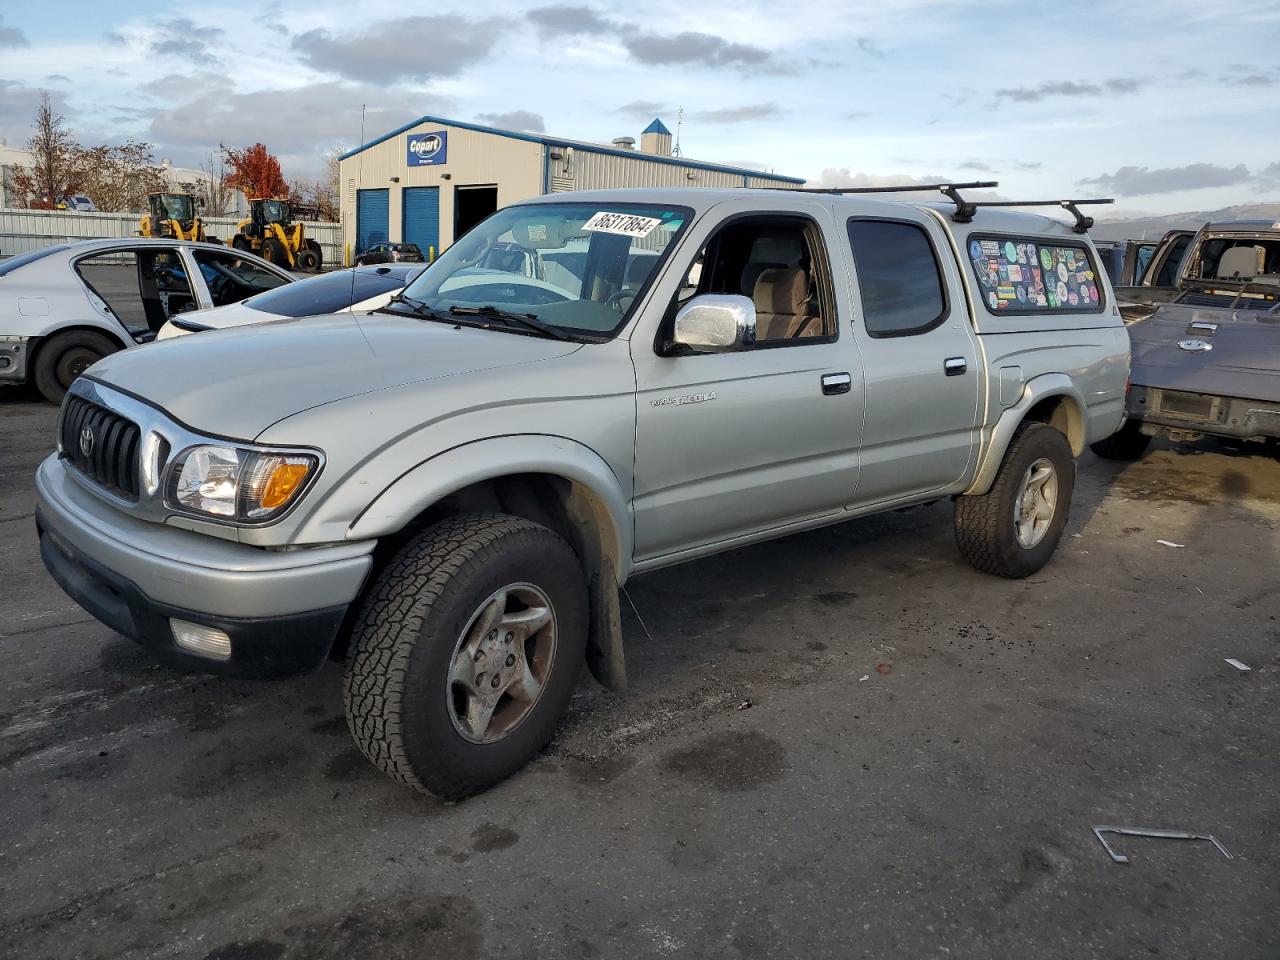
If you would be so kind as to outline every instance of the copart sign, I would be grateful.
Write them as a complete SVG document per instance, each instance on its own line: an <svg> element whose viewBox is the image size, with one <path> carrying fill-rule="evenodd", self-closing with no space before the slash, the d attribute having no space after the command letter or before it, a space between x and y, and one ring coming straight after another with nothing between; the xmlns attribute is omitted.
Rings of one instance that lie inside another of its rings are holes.
<svg viewBox="0 0 1280 960"><path fill-rule="evenodd" d="M409 166L440 165L447 162L447 131L437 131L426 133L409 135L407 139L407 162Z"/></svg>

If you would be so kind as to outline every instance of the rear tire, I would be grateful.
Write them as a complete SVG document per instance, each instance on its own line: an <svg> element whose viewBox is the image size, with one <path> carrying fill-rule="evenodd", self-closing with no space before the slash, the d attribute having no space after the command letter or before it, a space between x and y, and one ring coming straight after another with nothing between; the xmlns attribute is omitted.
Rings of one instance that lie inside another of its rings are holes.
<svg viewBox="0 0 1280 960"><path fill-rule="evenodd" d="M34 359L33 378L37 389L45 399L54 404L60 404L72 382L90 366L101 358L118 351L117 344L104 335L85 330L73 330L53 335L42 343Z"/></svg>
<svg viewBox="0 0 1280 960"><path fill-rule="evenodd" d="M319 258L313 250L306 248L298 252L297 263L299 270L307 272L315 272L319 270L320 266L320 262Z"/></svg>
<svg viewBox="0 0 1280 960"><path fill-rule="evenodd" d="M525 519L499 514L470 514L447 519L417 535L392 558L369 589L353 633L345 681L345 705L349 729L363 755L391 778L446 799L459 799L489 788L521 768L548 742L567 707L584 660L588 620L587 588L579 560L567 543L550 530ZM529 687L511 678L517 674L538 681ZM484 699L497 705L478 708L473 718L472 707ZM531 628L549 610L547 625ZM532 632L523 640L521 622Z"/></svg>
<svg viewBox="0 0 1280 960"><path fill-rule="evenodd" d="M1091 444L1090 448L1097 456L1112 460L1127 461L1137 460L1145 453L1153 438L1141 432L1139 420L1128 420L1120 430L1108 438Z"/></svg>
<svg viewBox="0 0 1280 960"><path fill-rule="evenodd" d="M991 488L986 494L958 497L955 504L955 530L957 545L968 562L978 570L1007 578L1024 578L1040 570L1054 554L1066 523L1074 484L1075 465L1070 444L1061 432L1045 423L1031 422L1018 427ZM1030 517L1032 521L1021 527L1019 520ZM1035 518L1044 513L1043 522Z"/></svg>

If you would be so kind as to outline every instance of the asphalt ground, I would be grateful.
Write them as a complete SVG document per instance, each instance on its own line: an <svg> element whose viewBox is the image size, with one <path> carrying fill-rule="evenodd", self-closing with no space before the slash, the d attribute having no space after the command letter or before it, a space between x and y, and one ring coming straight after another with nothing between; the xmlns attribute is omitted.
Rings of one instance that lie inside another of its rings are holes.
<svg viewBox="0 0 1280 960"><path fill-rule="evenodd" d="M53 444L54 409L13 390L0 393L0 956L8 958L646 958L1267 958L1280 956L1280 460L1261 448L1161 444L1132 466L1082 457L1071 523L1054 562L1026 582L999 581L968 569L953 544L949 504L885 515L745 549L634 580L629 590L651 637L627 617L630 692L616 697L583 680L562 732L527 770L482 796L449 806L386 781L356 753L344 727L339 664L299 680L260 684L172 672L77 608L42 570L34 536L32 471ZM1090 831L1098 823L1214 833L1233 859L1203 842L1115 837L1130 864L1114 864Z"/></svg>

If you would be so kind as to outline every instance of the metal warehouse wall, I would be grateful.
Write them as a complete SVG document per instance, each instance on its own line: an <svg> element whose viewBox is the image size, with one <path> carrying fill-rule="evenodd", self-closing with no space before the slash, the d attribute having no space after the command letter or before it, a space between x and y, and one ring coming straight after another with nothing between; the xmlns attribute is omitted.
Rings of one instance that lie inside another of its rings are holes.
<svg viewBox="0 0 1280 960"><path fill-rule="evenodd" d="M140 214L98 213L20 209L0 209L0 259L70 240L125 237L132 237L139 227ZM338 224L305 222L306 235L321 243L325 265L335 265L341 262L340 229ZM225 242L235 233L238 219L234 217L203 218L207 233Z"/></svg>
<svg viewBox="0 0 1280 960"><path fill-rule="evenodd" d="M455 188L470 186L497 186L499 208L543 193L543 145L435 123L422 123L340 162L341 195L341 220L344 225L343 242L355 256L356 193L360 189L389 189L388 238L393 241L403 240L403 190L408 187L439 187L439 237L441 250L454 242ZM408 166L407 145L409 135L442 130L447 132L447 163L436 166Z"/></svg>
<svg viewBox="0 0 1280 960"><path fill-rule="evenodd" d="M357 252L357 195L359 190L388 190L386 238L394 242L404 241L403 209L405 188L434 187L439 189L439 246L442 251L454 242L456 188L485 185L498 187L498 208L548 192L624 187L771 187L792 188L800 186L750 174L710 170L660 161L638 150L625 157L574 146L551 146L429 121L415 125L340 162L342 242L352 258ZM447 132L447 163L430 166L408 166L407 150L409 136L437 131ZM548 151L555 156L547 172L544 158Z"/></svg>
<svg viewBox="0 0 1280 960"><path fill-rule="evenodd" d="M557 151L567 154L563 161L553 161L552 174L559 182L556 189L575 189L580 190L634 187L699 187L790 186L767 178L747 177L742 174L710 170L655 161L639 151L633 157L598 153L583 149L561 150ZM565 181L572 179L572 187Z"/></svg>

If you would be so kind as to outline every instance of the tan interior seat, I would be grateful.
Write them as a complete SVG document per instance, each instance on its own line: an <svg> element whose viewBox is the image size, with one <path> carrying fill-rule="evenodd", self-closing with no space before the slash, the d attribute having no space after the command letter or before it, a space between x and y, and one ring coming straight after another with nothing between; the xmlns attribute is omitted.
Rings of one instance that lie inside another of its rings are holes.
<svg viewBox="0 0 1280 960"><path fill-rule="evenodd" d="M1256 246L1236 246L1225 251L1219 261L1215 279L1246 278L1254 278L1260 271L1262 257L1265 252L1263 248Z"/></svg>
<svg viewBox="0 0 1280 960"><path fill-rule="evenodd" d="M757 340L762 341L821 335L821 321L809 313L809 285L807 271L799 268L771 268L763 270L755 283L752 297L756 310Z"/></svg>

